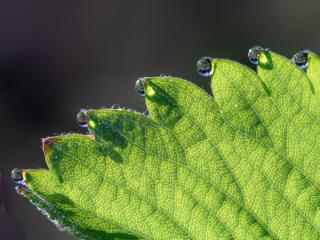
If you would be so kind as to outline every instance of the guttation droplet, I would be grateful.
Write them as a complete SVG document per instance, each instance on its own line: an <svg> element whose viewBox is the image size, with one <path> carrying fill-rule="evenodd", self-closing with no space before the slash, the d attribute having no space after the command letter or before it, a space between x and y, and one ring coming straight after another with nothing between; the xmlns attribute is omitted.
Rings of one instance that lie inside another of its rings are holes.
<svg viewBox="0 0 320 240"><path fill-rule="evenodd" d="M145 96L145 86L146 80L144 78L140 78L136 81L135 85L135 89L138 95L141 96Z"/></svg>
<svg viewBox="0 0 320 240"><path fill-rule="evenodd" d="M12 170L11 174L11 178L14 183L18 184L22 184L24 182L22 172L23 170L20 168L16 168Z"/></svg>
<svg viewBox="0 0 320 240"><path fill-rule="evenodd" d="M264 47L259 46L255 46L251 48L250 48L248 52L248 57L250 62L256 65L258 64L258 61L259 53L264 50L269 50L267 49L262 48Z"/></svg>
<svg viewBox="0 0 320 240"><path fill-rule="evenodd" d="M309 51L307 50L303 50L305 51L301 51L293 55L295 56L292 57L292 61L299 67L303 70L307 69L308 65L308 61Z"/></svg>
<svg viewBox="0 0 320 240"><path fill-rule="evenodd" d="M76 118L77 120L77 124L81 127L85 128L88 127L87 117L86 114L86 110L84 109L82 110L78 113Z"/></svg>
<svg viewBox="0 0 320 240"><path fill-rule="evenodd" d="M197 63L197 71L201 76L205 77L209 77L211 76L213 72L212 63L212 58L210 57L203 57L199 59Z"/></svg>

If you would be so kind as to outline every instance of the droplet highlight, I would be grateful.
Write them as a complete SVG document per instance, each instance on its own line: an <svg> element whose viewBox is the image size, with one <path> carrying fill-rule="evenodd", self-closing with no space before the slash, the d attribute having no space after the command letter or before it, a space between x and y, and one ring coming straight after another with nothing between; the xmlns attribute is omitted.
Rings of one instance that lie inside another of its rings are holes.
<svg viewBox="0 0 320 240"><path fill-rule="evenodd" d="M155 89L150 85L152 84L147 84L145 92L148 97L152 97L156 96L156 92Z"/></svg>
<svg viewBox="0 0 320 240"><path fill-rule="evenodd" d="M258 64L259 55L261 51L266 50L263 47L259 46L253 46L253 47L249 49L248 53L248 57L250 62L256 65Z"/></svg>
<svg viewBox="0 0 320 240"><path fill-rule="evenodd" d="M90 128L94 129L96 126L96 122L91 119L92 120L89 120L88 124Z"/></svg>
<svg viewBox="0 0 320 240"><path fill-rule="evenodd" d="M137 94L140 96L144 97L145 95L145 87L146 79L142 78L140 78L136 81L135 85L135 89Z"/></svg>
<svg viewBox="0 0 320 240"><path fill-rule="evenodd" d="M259 67L262 67L263 69L270 70L273 68L272 58L270 53L269 50L263 50L259 53L258 60Z"/></svg>
<svg viewBox="0 0 320 240"><path fill-rule="evenodd" d="M86 114L86 110L84 109L82 110L78 113L76 118L77 120L77 124L81 127L85 128L88 127L87 117Z"/></svg>
<svg viewBox="0 0 320 240"><path fill-rule="evenodd" d="M198 60L196 68L197 68L197 72L200 73L198 74L204 77L210 77L213 73L212 60L214 60L210 57L203 57Z"/></svg>
<svg viewBox="0 0 320 240"><path fill-rule="evenodd" d="M300 68L303 70L306 70L308 66L308 62L309 52L308 50L304 50L304 51L297 52L292 58L293 63L294 63Z"/></svg>
<svg viewBox="0 0 320 240"><path fill-rule="evenodd" d="M11 174L11 178L14 183L19 184L23 184L24 181L22 173L23 171L24 170L20 168L16 168L12 170Z"/></svg>

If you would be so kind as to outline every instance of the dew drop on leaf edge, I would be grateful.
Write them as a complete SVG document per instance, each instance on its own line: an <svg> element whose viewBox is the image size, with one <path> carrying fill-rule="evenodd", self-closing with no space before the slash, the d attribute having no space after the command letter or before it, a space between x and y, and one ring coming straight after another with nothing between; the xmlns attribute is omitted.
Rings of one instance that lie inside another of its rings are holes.
<svg viewBox="0 0 320 240"><path fill-rule="evenodd" d="M293 63L294 63L300 68L303 70L307 69L308 65L308 61L309 51L307 50L302 50L304 51L300 51L293 55L292 59Z"/></svg>
<svg viewBox="0 0 320 240"><path fill-rule="evenodd" d="M211 76L213 72L212 63L212 58L210 57L203 57L198 60L196 68L197 68L197 72L200 73L198 74L204 77L209 77Z"/></svg>
<svg viewBox="0 0 320 240"><path fill-rule="evenodd" d="M248 54L249 61L253 64L257 65L258 64L258 60L259 54L261 51L266 50L263 47L259 46L253 46L253 47L249 49Z"/></svg>
<svg viewBox="0 0 320 240"><path fill-rule="evenodd" d="M146 80L142 78L140 78L136 81L135 85L135 89L136 93L140 96L145 96L145 82Z"/></svg>
<svg viewBox="0 0 320 240"><path fill-rule="evenodd" d="M12 170L11 174L11 178L14 183L18 184L22 184L24 180L23 179L22 171L24 171L20 168L16 168Z"/></svg>
<svg viewBox="0 0 320 240"><path fill-rule="evenodd" d="M76 118L77 120L77 124L81 127L85 128L89 126L88 125L86 114L86 110L84 109L82 110L78 113Z"/></svg>
<svg viewBox="0 0 320 240"><path fill-rule="evenodd" d="M111 109L116 110L121 109L120 105L116 104L113 104L111 107Z"/></svg>

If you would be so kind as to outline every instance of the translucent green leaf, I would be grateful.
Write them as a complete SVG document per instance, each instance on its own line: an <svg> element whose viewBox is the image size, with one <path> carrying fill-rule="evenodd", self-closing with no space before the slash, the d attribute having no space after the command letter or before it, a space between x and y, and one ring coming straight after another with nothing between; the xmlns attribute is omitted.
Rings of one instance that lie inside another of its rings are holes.
<svg viewBox="0 0 320 240"><path fill-rule="evenodd" d="M320 239L320 147L320 137L320 58L313 53L309 53L309 65L306 73L289 60L270 51L262 51L259 56L258 74L237 62L215 58L212 62L213 71L212 80L213 97L190 82L172 77L152 77L143 79L146 102L151 118L146 117L140 113L113 109L89 110L85 112L91 135L71 134L44 139L43 146L49 170L23 170L25 189L20 192L39 208L46 212L50 218L82 238L89 239Z"/></svg>

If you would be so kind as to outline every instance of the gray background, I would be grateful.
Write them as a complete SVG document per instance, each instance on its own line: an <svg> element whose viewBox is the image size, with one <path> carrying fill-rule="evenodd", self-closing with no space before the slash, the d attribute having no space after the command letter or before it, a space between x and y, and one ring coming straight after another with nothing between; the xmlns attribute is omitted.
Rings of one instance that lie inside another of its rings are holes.
<svg viewBox="0 0 320 240"><path fill-rule="evenodd" d="M228 58L250 65L247 59L247 51L252 45L259 44L291 57L296 51L307 48L320 53L320 13L320 1L276 1L213 1L159 1L59 0L1 0L0 5L0 113L2 125L0 151L0 169L2 176L0 183L0 239L20 240L57 239L73 239L69 235L60 232L27 201L15 193L9 176L11 169L18 166L26 168L45 167L43 155L40 147L40 138L58 133L71 131L86 132L75 124L75 116L80 108L90 108L109 107L114 103L141 111L145 109L144 101L134 93L134 82L138 77L148 75L170 74L191 80L208 90L210 85L208 79L202 78L195 72L195 63L200 57L205 55Z"/></svg>

